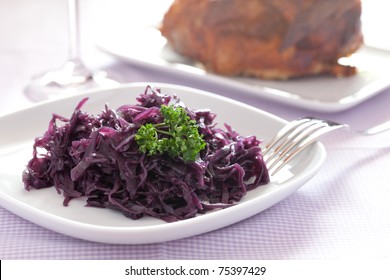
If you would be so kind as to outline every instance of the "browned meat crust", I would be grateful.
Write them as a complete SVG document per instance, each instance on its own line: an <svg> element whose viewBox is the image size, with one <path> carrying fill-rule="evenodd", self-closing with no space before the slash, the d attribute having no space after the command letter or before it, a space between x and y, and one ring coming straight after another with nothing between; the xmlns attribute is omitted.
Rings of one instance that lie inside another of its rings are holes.
<svg viewBox="0 0 390 280"><path fill-rule="evenodd" d="M165 16L161 27L161 31L175 51L202 63L207 70L213 72L225 75L246 75L269 79L286 79L294 77L323 74L330 74L338 76L347 76L352 75L356 72L356 68L339 65L337 61L341 57L348 56L357 50L363 42L360 23L361 7L360 0L208 0L175 0Z"/></svg>

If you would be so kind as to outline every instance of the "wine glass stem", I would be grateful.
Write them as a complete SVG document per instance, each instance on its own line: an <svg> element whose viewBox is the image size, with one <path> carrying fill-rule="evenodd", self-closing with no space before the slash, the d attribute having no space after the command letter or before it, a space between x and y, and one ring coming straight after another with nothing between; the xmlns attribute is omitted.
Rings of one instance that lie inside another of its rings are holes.
<svg viewBox="0 0 390 280"><path fill-rule="evenodd" d="M68 18L69 40L69 52L70 60L75 61L80 61L80 29L79 4L79 0L68 0Z"/></svg>

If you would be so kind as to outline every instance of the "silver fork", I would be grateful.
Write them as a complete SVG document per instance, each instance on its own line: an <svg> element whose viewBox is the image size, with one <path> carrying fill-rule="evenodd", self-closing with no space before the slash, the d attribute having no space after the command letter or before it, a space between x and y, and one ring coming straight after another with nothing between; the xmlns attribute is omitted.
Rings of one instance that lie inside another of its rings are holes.
<svg viewBox="0 0 390 280"><path fill-rule="evenodd" d="M305 117L293 121L284 126L266 146L263 150L263 154L265 162L270 174L273 176L294 158L314 142L321 136L337 129L349 127L348 125L313 117ZM377 134L386 130L390 129L390 121L364 131L354 131L360 134L369 135Z"/></svg>

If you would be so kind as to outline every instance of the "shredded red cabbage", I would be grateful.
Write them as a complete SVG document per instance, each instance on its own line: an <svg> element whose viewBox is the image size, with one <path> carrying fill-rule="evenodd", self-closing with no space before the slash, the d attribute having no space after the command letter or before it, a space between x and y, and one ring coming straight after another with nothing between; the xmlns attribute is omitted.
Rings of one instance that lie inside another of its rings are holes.
<svg viewBox="0 0 390 280"><path fill-rule="evenodd" d="M217 127L214 121L216 115L208 110L193 110L186 108L190 117L196 121L207 147L199 153L199 158L194 162L185 162L180 157L172 158L165 155L148 156L139 152L135 137L138 128L146 123L157 123L161 121L160 106L181 102L177 97L162 94L160 90L147 87L144 93L137 97L138 104L121 106L116 111L107 107L96 117L83 112L81 108L88 98L84 99L77 105L70 119L54 114L44 135L35 139L33 147L33 155L22 176L26 190L44 188L54 186L65 198L63 203L66 207L71 199L87 196L87 206L108 208L121 211L127 217L137 219L147 215L170 222L190 218L213 209L228 207L239 201L248 191L269 182L269 175L261 154L260 141L254 136L244 137L235 132L229 125L225 125L225 130Z"/></svg>

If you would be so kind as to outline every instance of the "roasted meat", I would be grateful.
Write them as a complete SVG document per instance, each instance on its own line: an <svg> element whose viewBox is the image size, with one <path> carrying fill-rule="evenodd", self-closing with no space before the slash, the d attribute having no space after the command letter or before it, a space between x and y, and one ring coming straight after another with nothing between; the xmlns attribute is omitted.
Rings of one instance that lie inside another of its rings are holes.
<svg viewBox="0 0 390 280"><path fill-rule="evenodd" d="M338 64L338 59L352 54L360 47L363 41L360 22L361 10L361 0L208 0L175 0L165 15L160 29L163 36L167 38L169 44L177 52L183 55L203 64L206 70L223 75L243 75L269 79L285 79L310 75L329 74L340 76L347 76L355 74L356 68Z"/></svg>

